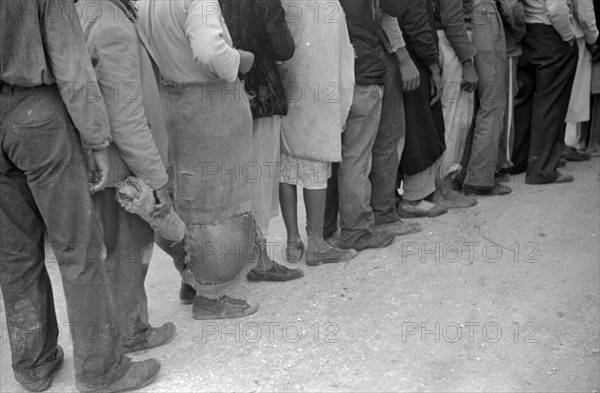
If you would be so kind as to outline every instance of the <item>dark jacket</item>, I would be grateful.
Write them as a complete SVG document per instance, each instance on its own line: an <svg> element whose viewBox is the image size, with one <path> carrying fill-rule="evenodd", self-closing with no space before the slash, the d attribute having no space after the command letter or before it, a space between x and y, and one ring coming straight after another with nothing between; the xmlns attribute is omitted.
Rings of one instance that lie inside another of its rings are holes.
<svg viewBox="0 0 600 393"><path fill-rule="evenodd" d="M261 118L287 114L287 102L284 88L275 62L289 60L294 55L295 45L286 22L285 12L279 0L220 0L221 10L235 47L253 53L255 57L254 65L248 73L242 77L245 83L245 89L251 99L250 104L253 118Z"/></svg>
<svg viewBox="0 0 600 393"><path fill-rule="evenodd" d="M407 49L420 74L420 87L414 91L404 92L404 97L406 128L406 139L400 165L401 172L407 175L414 175L428 168L438 160L445 150L445 128L441 100L430 106L430 80L431 72L427 66L438 62L438 42L434 19L434 7L433 0L407 0L409 6L406 14L399 22L405 38Z"/></svg>
<svg viewBox="0 0 600 393"><path fill-rule="evenodd" d="M444 31L448 40L452 46L458 57L461 63L473 57L477 52L468 34L463 11L463 0L435 0L435 15L436 29Z"/></svg>
<svg viewBox="0 0 600 393"><path fill-rule="evenodd" d="M84 37L74 7L73 0L21 0L17 2L0 2L0 82L12 85L28 87L57 84L61 95L84 146L95 149L106 147L110 140L109 125L104 101L93 94L99 91L95 74L86 49Z"/></svg>
<svg viewBox="0 0 600 393"><path fill-rule="evenodd" d="M524 7L521 0L498 0L498 9L502 19L505 31L507 55L510 57L519 55L522 53L520 44L526 32L525 13Z"/></svg>
<svg viewBox="0 0 600 393"><path fill-rule="evenodd" d="M375 17L369 0L340 0L343 10L345 14L351 43L353 46L356 54L355 63L355 79L356 83L369 85L378 84L383 84L383 79L387 69L387 64L383 45L381 32L378 21Z"/></svg>
<svg viewBox="0 0 600 393"><path fill-rule="evenodd" d="M438 63L439 59L439 55L437 45L438 38L435 29L433 10L432 3L427 0L388 0L381 2L381 7L383 11L397 18L407 46L415 55L418 62L425 66Z"/></svg>

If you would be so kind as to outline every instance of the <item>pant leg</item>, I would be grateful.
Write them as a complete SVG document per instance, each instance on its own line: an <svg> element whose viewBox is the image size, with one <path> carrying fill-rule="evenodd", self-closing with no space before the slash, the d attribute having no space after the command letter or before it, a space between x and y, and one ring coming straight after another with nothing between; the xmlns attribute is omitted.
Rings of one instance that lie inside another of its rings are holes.
<svg viewBox="0 0 600 393"><path fill-rule="evenodd" d="M478 91L479 101L479 106L476 117L470 156L464 183L472 186L483 187L493 187L498 156L498 148L503 126L503 119L507 98L505 87L506 52L504 32L500 16L493 2L486 0L478 4L474 2L474 15L472 27L473 44L478 49L473 61L480 80Z"/></svg>
<svg viewBox="0 0 600 393"><path fill-rule="evenodd" d="M146 338L149 329L147 296L144 283L147 270L147 260L152 251L154 240L154 234L150 225L137 215L128 212L120 206L116 200L116 188L108 188L93 195L93 200L103 229L106 252L105 269L111 296L118 316L120 334L125 345L130 346L142 341Z"/></svg>
<svg viewBox="0 0 600 393"><path fill-rule="evenodd" d="M497 170L501 170L509 168L513 165L511 159L512 150L514 139L514 101L518 92L518 88L516 74L518 60L518 56L507 57L506 84L507 97L508 99L504 117L503 129L499 145Z"/></svg>
<svg viewBox="0 0 600 393"><path fill-rule="evenodd" d="M111 303L103 267L104 249L100 228L92 212L92 205L85 170L85 160L78 138L55 86L23 90L18 93L0 95L1 107L0 129L2 154L14 168L7 172L2 171L3 182L11 186L5 190L4 183L1 192L2 228L2 244L17 244L12 251L3 250L1 263L3 273L0 278L6 310L28 309L27 314L37 321L53 323L49 308L52 294L49 285L39 283L47 281L41 265L44 255L33 257L19 250L40 249L40 229L32 230L31 227L46 228L61 272L73 345L75 373L79 389L98 388L111 383L127 371L130 360L123 356L123 349L119 340L115 312ZM25 349L13 348L13 356L30 351L25 342ZM12 311L7 313L8 323L19 323ZM20 203L10 197L18 192L25 196ZM27 266L33 266L37 273L28 277ZM21 211L12 208L18 203Z"/></svg>
<svg viewBox="0 0 600 393"><path fill-rule="evenodd" d="M446 149L441 159L440 166L440 178L444 178L454 171L459 169L468 132L472 122L474 107L474 93L468 93L461 87L462 75L462 64L447 38L443 30L438 30L440 55L440 67L442 71L442 79L443 93L441 101L445 126L445 137Z"/></svg>
<svg viewBox="0 0 600 393"><path fill-rule="evenodd" d="M436 179L440 169L441 161L438 159L434 164L421 172L413 175L404 175L403 182L403 187L404 191L403 195L403 199L409 201L416 201L421 200L436 191Z"/></svg>
<svg viewBox="0 0 600 393"><path fill-rule="evenodd" d="M552 26L537 24L527 26L528 30L526 35L527 45L524 49L531 51L530 59L535 68L535 92L533 96L530 139L526 179L526 183L546 183L554 181L557 175L556 167L560 158L564 144L565 126L565 118L568 107L578 56L578 50L562 40L560 36Z"/></svg>
<svg viewBox="0 0 600 393"><path fill-rule="evenodd" d="M338 173L339 211L340 216L341 238L348 246L356 245L373 235L375 220L370 204L371 198L371 185L368 178L372 164L372 150L379 125L382 105L383 87L375 85L363 85L355 84L353 102L346 124L346 128L342 135L342 161L339 165Z"/></svg>
<svg viewBox="0 0 600 393"><path fill-rule="evenodd" d="M2 246L2 252L0 266L0 281L5 306L6 320L12 354L12 367L17 381L21 383L33 382L42 379L51 372L48 363L54 359L58 337L58 327L55 312L51 282L44 261L44 225L23 173L4 160L0 176L0 239Z"/></svg>
<svg viewBox="0 0 600 393"><path fill-rule="evenodd" d="M327 183L326 203L324 219L323 237L326 239L330 237L337 232L338 226L339 201L338 196L338 171L339 163L332 163L332 174Z"/></svg>
<svg viewBox="0 0 600 393"><path fill-rule="evenodd" d="M534 95L536 87L536 74L535 65L532 59L533 52L535 44L535 38L527 34L522 42L523 52L518 60L517 71L517 77L519 89L515 98L514 117L514 136L513 149L511 155L511 160L513 165L509 170L510 173L516 174L526 171L529 152L531 130L533 110Z"/></svg>
<svg viewBox="0 0 600 393"><path fill-rule="evenodd" d="M393 222L398 220L395 203L396 178L399 166L399 143L404 140L405 128L403 95L401 87L401 77L397 60L391 56L388 56L388 69L384 81L384 92L383 96L381 118L372 152L372 166L369 178L372 187L371 196L371 206L377 224Z"/></svg>

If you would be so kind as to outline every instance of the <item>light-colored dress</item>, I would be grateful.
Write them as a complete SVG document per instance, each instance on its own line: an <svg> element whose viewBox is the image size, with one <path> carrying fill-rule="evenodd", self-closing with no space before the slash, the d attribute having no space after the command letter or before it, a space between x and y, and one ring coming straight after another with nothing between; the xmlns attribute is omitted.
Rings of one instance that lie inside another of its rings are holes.
<svg viewBox="0 0 600 393"><path fill-rule="evenodd" d="M290 184L297 184L307 188L324 188L328 177L327 163L341 161L341 134L352 103L354 83L354 51L350 43L344 11L338 1L322 0L309 2L288 0L282 0L282 5L286 11L288 24L296 45L295 56L280 67L280 73L285 87L288 100L288 115L284 118L281 145L282 156L281 169L281 181Z"/></svg>

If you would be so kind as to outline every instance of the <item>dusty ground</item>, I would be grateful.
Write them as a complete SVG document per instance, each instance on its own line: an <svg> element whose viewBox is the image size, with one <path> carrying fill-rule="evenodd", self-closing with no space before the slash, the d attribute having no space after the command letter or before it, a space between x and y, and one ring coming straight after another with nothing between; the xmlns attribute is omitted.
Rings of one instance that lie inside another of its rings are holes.
<svg viewBox="0 0 600 393"><path fill-rule="evenodd" d="M575 184L530 186L523 184L522 178L512 178L513 195L481 200L477 207L421 221L424 231L414 236L398 239L389 249L363 252L349 263L310 268L303 264L306 278L286 284L242 282L235 293L261 305L259 311L249 318L224 322L201 322L191 319L191 307L178 304L178 276L163 252L156 251L147 282L152 323L176 322L179 334L170 345L150 351L136 358L156 357L162 361L162 369L155 383L143 391L153 392L240 391L566 391L597 392L600 386L599 291L600 221L599 158L586 163L570 163L565 172L576 174ZM66 352L65 363L50 390L54 392L75 392L71 348L67 333L59 339ZM22 392L12 375L3 312L2 325L0 375L2 392ZM60 324L67 321L56 263L48 263L55 286ZM285 243L285 232L280 218L273 221L270 242Z"/></svg>

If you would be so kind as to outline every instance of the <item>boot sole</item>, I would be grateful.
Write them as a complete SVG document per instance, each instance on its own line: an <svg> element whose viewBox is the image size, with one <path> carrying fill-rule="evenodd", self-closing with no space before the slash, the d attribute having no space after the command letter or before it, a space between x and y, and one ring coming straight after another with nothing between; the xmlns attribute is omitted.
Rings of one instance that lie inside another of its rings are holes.
<svg viewBox="0 0 600 393"><path fill-rule="evenodd" d="M258 310L259 306L257 305L253 305L255 306L252 306L242 314L241 315L231 316L224 315L214 316L215 315L199 316L193 315L193 319L198 320L207 320L228 319L233 319L245 317L250 315L254 313Z"/></svg>

